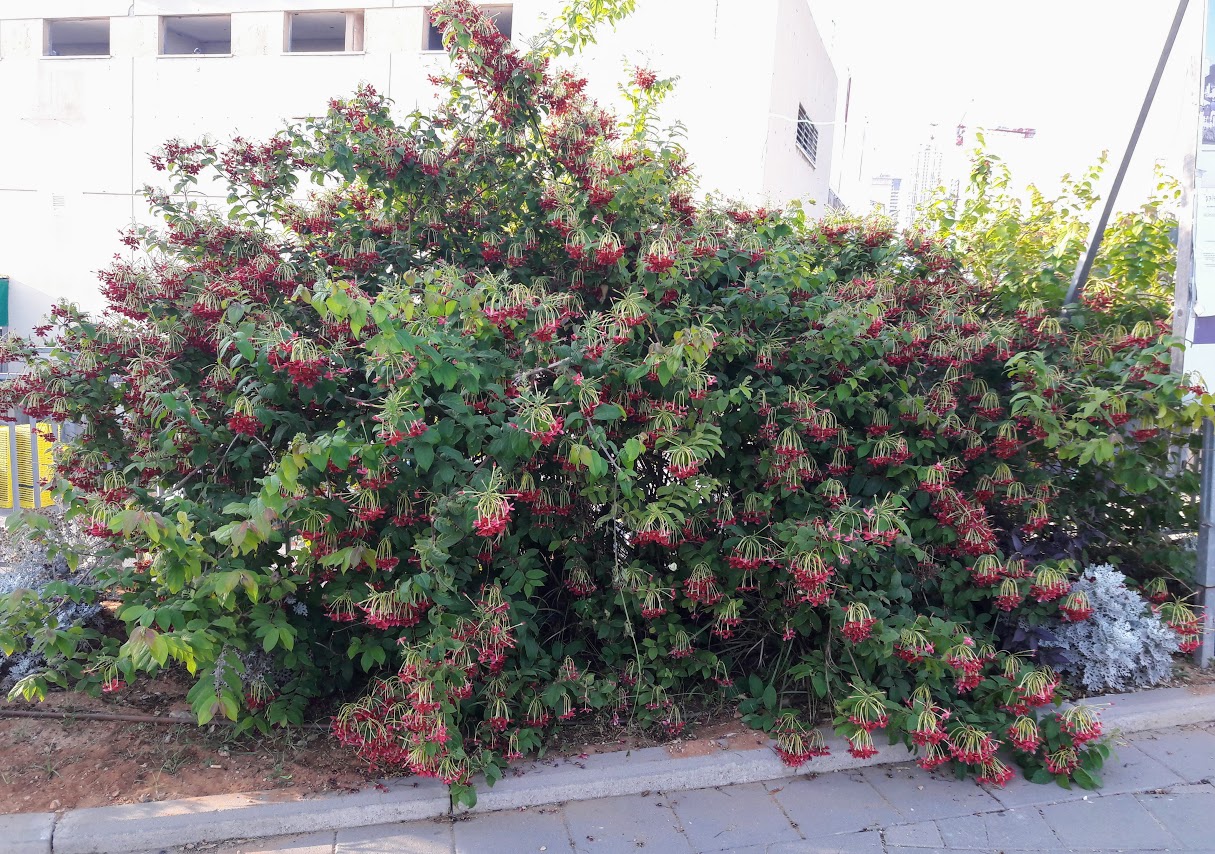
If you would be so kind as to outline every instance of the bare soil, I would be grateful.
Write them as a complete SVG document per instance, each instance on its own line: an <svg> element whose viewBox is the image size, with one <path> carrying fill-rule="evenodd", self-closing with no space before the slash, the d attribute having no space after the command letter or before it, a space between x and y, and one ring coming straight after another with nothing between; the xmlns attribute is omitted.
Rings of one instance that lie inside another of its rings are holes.
<svg viewBox="0 0 1215 854"><path fill-rule="evenodd" d="M181 725L87 720L70 715L62 720L0 716L0 813L49 811L251 791L280 789L284 798L298 798L329 791L353 791L370 784L375 778L318 726L266 735L234 735L225 723L196 727L184 698L189 685L169 675L125 691L95 699L79 693L56 693L41 703L0 703L0 709L141 714L183 719Z"/></svg>
<svg viewBox="0 0 1215 854"><path fill-rule="evenodd" d="M226 723L195 726L185 698L190 683L172 674L96 699L80 693L53 693L43 703L0 702L0 710L11 709L64 712L65 719L0 717L0 814L51 811L273 789L284 799L299 799L327 792L351 792L374 785L385 774L373 772L333 739L322 724L274 733L234 736ZM696 756L723 749L744 749L766 745L766 736L748 729L733 710L720 708L689 712L687 729L676 739L663 739L591 718L569 722L558 729L545 754L547 760L576 762L591 754L665 745L672 756ZM78 714L99 713L154 715L182 723L142 723L87 720Z"/></svg>
<svg viewBox="0 0 1215 854"><path fill-rule="evenodd" d="M1175 658L1173 676L1159 687L1189 687L1200 688L1215 686L1215 667L1204 669L1199 668L1188 658Z"/></svg>

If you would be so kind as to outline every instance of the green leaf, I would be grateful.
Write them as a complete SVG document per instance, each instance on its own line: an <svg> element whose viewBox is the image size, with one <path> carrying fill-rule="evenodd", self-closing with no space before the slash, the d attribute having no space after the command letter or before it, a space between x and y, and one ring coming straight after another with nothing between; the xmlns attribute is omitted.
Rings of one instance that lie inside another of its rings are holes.
<svg viewBox="0 0 1215 854"><path fill-rule="evenodd" d="M1038 768L1030 774L1028 778L1032 783L1039 784L1046 784L1050 783L1054 780L1054 776L1046 768Z"/></svg>
<svg viewBox="0 0 1215 854"><path fill-rule="evenodd" d="M1072 779L1082 788L1088 790L1095 790L1101 787L1102 783L1101 777L1097 773L1086 770L1082 767L1078 767L1072 773Z"/></svg>
<svg viewBox="0 0 1215 854"><path fill-rule="evenodd" d="M434 462L435 452L433 446L426 444L419 444L414 449L414 456L418 466L419 470L424 472L429 470Z"/></svg>

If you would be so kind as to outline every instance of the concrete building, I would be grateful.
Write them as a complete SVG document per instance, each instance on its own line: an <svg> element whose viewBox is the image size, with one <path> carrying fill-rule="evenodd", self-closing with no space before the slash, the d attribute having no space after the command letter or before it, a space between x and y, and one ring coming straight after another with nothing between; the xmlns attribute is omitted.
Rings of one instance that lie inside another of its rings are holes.
<svg viewBox="0 0 1215 854"><path fill-rule="evenodd" d="M66 297L92 309L100 306L95 273L119 249L118 232L146 215L140 187L161 181L146 157L168 138L267 137L289 119L318 114L331 96L344 96L366 81L395 100L402 113L432 100L428 73L448 60L436 47L425 4L408 0L364 0L358 4L319 0L5 0L0 7L0 98L6 118L0 163L0 276L10 276L10 328L28 333L55 300ZM685 127L685 143L702 178L702 188L755 201L814 200L813 212L824 212L829 198L839 81L805 0L639 0L637 11L576 60L602 102L615 102L617 82L626 74L622 58L682 79L663 116ZM486 5L518 45L543 30L544 20L564 6L563 0L521 0Z"/></svg>
<svg viewBox="0 0 1215 854"><path fill-rule="evenodd" d="M914 219L919 208L935 196L938 190L943 184L943 174L944 156L941 143L934 134L917 148L914 168L910 184L910 194L903 211L903 226L909 226Z"/></svg>
<svg viewBox="0 0 1215 854"><path fill-rule="evenodd" d="M881 174L872 179L869 199L867 208L878 211L899 223L903 211L903 179L889 174Z"/></svg>

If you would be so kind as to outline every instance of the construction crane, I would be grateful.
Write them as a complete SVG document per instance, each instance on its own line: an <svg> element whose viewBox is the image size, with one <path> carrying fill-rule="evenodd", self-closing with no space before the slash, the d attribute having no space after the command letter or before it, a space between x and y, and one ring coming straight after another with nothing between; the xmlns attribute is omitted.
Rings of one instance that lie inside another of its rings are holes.
<svg viewBox="0 0 1215 854"><path fill-rule="evenodd" d="M1032 128L1011 128L1003 126L992 128L977 128L987 133L1002 133L1018 135L1026 139L1033 138L1036 134L1036 129ZM961 147L964 143L964 136L967 126L960 123L957 126L956 145Z"/></svg>

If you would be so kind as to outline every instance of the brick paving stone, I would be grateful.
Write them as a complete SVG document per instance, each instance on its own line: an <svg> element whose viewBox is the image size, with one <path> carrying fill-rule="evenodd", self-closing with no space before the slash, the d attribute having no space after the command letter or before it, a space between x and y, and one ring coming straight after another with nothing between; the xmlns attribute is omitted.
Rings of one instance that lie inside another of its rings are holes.
<svg viewBox="0 0 1215 854"><path fill-rule="evenodd" d="M790 824L779 806L762 785L749 784L719 789L696 790L672 794L670 802L694 850L700 852L729 850L746 846L798 840L801 836Z"/></svg>
<svg viewBox="0 0 1215 854"><path fill-rule="evenodd" d="M804 841L777 843L768 847L767 854L883 854L884 848L880 831L867 831L842 834Z"/></svg>
<svg viewBox="0 0 1215 854"><path fill-rule="evenodd" d="M8 854L50 854L52 833L56 817L54 813L15 813L0 815L0 840L3 840L3 851Z"/></svg>
<svg viewBox="0 0 1215 854"><path fill-rule="evenodd" d="M335 854L450 854L453 849L453 824L449 819L418 821L339 830Z"/></svg>
<svg viewBox="0 0 1215 854"><path fill-rule="evenodd" d="M1064 845L1071 848L1128 848L1143 849L1177 847L1179 841L1160 825L1134 795L1117 795L1106 797L1093 797L1086 801L1073 801L1040 807L1042 815Z"/></svg>
<svg viewBox="0 0 1215 854"><path fill-rule="evenodd" d="M808 839L838 833L878 828L900 820L900 815L858 771L827 774L813 779L802 778L778 781L767 784L774 797L800 832Z"/></svg>
<svg viewBox="0 0 1215 854"><path fill-rule="evenodd" d="M1161 732L1144 733L1131 737L1130 741L1138 749L1167 767L1189 782L1200 782L1215 778L1215 733L1202 729L1179 729Z"/></svg>
<svg viewBox="0 0 1215 854"><path fill-rule="evenodd" d="M935 821L925 821L910 824L898 825L887 827L883 832L884 839L887 846L937 849L944 848L945 844Z"/></svg>
<svg viewBox="0 0 1215 854"><path fill-rule="evenodd" d="M269 854L269 852L282 852L282 854L333 854L335 842L335 831L326 831L307 834L283 836L224 845L217 849L206 848L207 854Z"/></svg>
<svg viewBox="0 0 1215 854"><path fill-rule="evenodd" d="M548 854L569 854L573 849L562 811L552 807L539 807L525 810L473 813L469 818L456 821L452 827L456 854L521 854L544 851Z"/></svg>
<svg viewBox="0 0 1215 854"><path fill-rule="evenodd" d="M1188 847L1211 846L1215 841L1215 793L1192 793L1186 794L1152 795L1139 795L1138 799L1157 820L1162 825Z"/></svg>
<svg viewBox="0 0 1215 854"><path fill-rule="evenodd" d="M970 780L962 781L925 772L915 766L868 767L859 773L908 820L924 820L966 815L1000 809L1000 804L992 795Z"/></svg>
<svg viewBox="0 0 1215 854"><path fill-rule="evenodd" d="M635 852L641 848L654 852L693 852L692 847L684 835L678 819L663 795L630 795L595 800L568 803L564 808L567 826L577 852Z"/></svg>
<svg viewBox="0 0 1215 854"><path fill-rule="evenodd" d="M1058 850L1061 846L1060 841L1036 809L1018 809L986 814L938 820L937 825L946 847L952 849L972 849L998 851L1005 850Z"/></svg>

